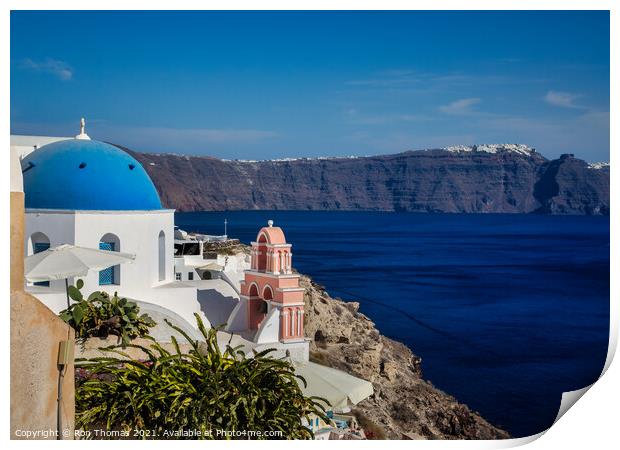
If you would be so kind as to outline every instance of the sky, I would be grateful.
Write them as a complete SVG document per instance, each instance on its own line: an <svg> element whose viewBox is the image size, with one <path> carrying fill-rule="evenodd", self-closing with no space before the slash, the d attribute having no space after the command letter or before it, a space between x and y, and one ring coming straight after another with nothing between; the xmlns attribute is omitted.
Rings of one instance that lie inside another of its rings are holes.
<svg viewBox="0 0 620 450"><path fill-rule="evenodd" d="M72 137L79 132L79 117L85 117L90 138L121 144L138 151L203 155L229 159L258 159L386 154L418 149L489 143L524 143L551 159L568 152L591 162L609 160L609 15L607 11L491 12L45 12L13 11L11 15L11 133Z"/></svg>

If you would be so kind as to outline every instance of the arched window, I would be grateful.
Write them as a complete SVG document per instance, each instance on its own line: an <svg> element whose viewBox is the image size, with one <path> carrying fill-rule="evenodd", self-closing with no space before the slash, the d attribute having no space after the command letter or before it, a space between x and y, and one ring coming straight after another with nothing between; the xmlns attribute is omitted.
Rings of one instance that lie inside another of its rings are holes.
<svg viewBox="0 0 620 450"><path fill-rule="evenodd" d="M166 258L165 251L166 253L165 246L165 234L163 230L159 232L158 241L158 277L159 281L165 280L166 276Z"/></svg>
<svg viewBox="0 0 620 450"><path fill-rule="evenodd" d="M254 282L250 287L249 292L249 296L252 297L257 297L259 294L257 285Z"/></svg>
<svg viewBox="0 0 620 450"><path fill-rule="evenodd" d="M99 285L120 285L120 264L115 266L109 267L99 272ZM107 233L100 240L98 249L110 251L121 251L121 243L119 238L115 234Z"/></svg>
<svg viewBox="0 0 620 450"><path fill-rule="evenodd" d="M264 288L263 292L263 296L262 296L264 300L272 300L273 298L273 292L270 286L268 285L267 284Z"/></svg>
<svg viewBox="0 0 620 450"><path fill-rule="evenodd" d="M261 271L267 271L267 238L263 232L258 238L257 255L256 270Z"/></svg>
<svg viewBox="0 0 620 450"><path fill-rule="evenodd" d="M50 241L47 235L41 232L35 232L30 236L30 240L28 252L29 255L37 253L46 250L50 247Z"/></svg>
<svg viewBox="0 0 620 450"><path fill-rule="evenodd" d="M35 254L46 250L50 248L50 241L47 235L41 232L35 232L30 236L29 254ZM43 282L36 282L32 284L39 286L51 286L48 280Z"/></svg>
<svg viewBox="0 0 620 450"><path fill-rule="evenodd" d="M261 298L258 285L256 283L252 283L249 288L248 292L249 302L249 329L258 329L265 317L268 312L268 304Z"/></svg>
<svg viewBox="0 0 620 450"><path fill-rule="evenodd" d="M266 285L263 290L263 296L262 294L263 301L261 301L259 309L259 313L265 315L269 312L268 302L269 300L273 300L273 293L272 288L268 285Z"/></svg>

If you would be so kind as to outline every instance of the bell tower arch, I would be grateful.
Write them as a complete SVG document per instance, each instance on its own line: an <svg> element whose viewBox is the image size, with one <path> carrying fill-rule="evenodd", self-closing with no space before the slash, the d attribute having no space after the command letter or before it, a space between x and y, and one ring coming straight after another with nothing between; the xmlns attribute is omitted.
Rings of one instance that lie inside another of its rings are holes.
<svg viewBox="0 0 620 450"><path fill-rule="evenodd" d="M283 342L300 341L304 340L303 330L304 308L303 289L299 285L299 275L292 272L292 247L286 240L283 230L279 227L275 227L273 221L269 220L266 227L260 229L255 240L251 244L251 260L250 269L246 270L244 279L241 283L241 300L247 302L247 319L248 329L256 332L257 337L261 335L261 330L270 324L277 327L277 340Z"/></svg>

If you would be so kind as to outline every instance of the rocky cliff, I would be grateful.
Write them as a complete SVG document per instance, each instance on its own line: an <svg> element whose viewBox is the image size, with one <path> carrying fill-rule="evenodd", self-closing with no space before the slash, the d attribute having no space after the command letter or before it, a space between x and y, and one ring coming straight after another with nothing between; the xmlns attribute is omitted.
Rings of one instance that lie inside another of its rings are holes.
<svg viewBox="0 0 620 450"><path fill-rule="evenodd" d="M453 397L438 389L423 378L422 361L405 345L383 336L372 321L359 311L360 303L332 298L324 288L305 275L300 276L300 286L304 288L304 335L310 339L310 359L314 362L338 369L371 382L374 388L374 394L354 407L353 412L371 439L506 439L511 437L507 432L496 427ZM211 249L225 255L235 255L242 258L250 254L250 246L236 242L224 248L218 245Z"/></svg>
<svg viewBox="0 0 620 450"><path fill-rule="evenodd" d="M548 160L529 147L513 145L455 147L433 150L411 151L393 155L347 158L328 158L261 161L229 161L206 157L129 152L141 162L155 183L165 206L182 211L217 210L369 210L466 213L541 213L564 214L609 214L609 166L591 165L568 154L557 160Z"/></svg>
<svg viewBox="0 0 620 450"><path fill-rule="evenodd" d="M534 194L541 206L535 212L555 214L596 214L609 215L610 169L609 165L602 164L594 165L589 165L571 155L564 155L559 159L546 162L541 168L541 174L534 187Z"/></svg>
<svg viewBox="0 0 620 450"><path fill-rule="evenodd" d="M423 379L420 358L414 355L409 348L380 334L371 320L359 312L359 303L345 302L331 298L325 290L306 276L301 276L301 284L305 289L305 335L313 339L310 349L312 361L339 369L373 383L374 395L356 405L354 411L363 426L375 438L401 439L405 438L422 439L503 439L511 437L506 432L491 425L477 413Z"/></svg>

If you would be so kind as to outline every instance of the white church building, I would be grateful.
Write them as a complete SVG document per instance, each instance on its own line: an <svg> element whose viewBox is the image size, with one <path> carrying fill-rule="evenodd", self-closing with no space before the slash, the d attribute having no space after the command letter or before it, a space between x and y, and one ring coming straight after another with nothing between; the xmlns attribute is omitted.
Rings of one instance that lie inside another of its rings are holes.
<svg viewBox="0 0 620 450"><path fill-rule="evenodd" d="M142 165L127 153L112 145L90 139L82 126L81 133L72 139L64 139L44 145L27 154L23 150L21 163L25 195L26 219L26 256L63 243L135 254L134 263L115 266L99 272L93 272L84 277L84 292L102 290L111 293L117 291L124 296L170 308L192 324L194 312L199 312L196 287L175 285L173 250L174 230L174 210L163 209L156 189ZM37 283L28 287L45 301L50 308L56 312L66 304L57 293L64 290L64 281L53 281L49 283Z"/></svg>
<svg viewBox="0 0 620 450"><path fill-rule="evenodd" d="M156 188L142 165L128 153L113 145L90 139L85 132L83 118L80 133L74 138L27 136L11 136L11 158L20 160L25 198L25 252L27 256L64 244L128 253L134 256L133 262L87 273L82 292L87 295L95 291L115 292L134 301L158 323L150 332L158 341L169 342L171 331L162 321L167 319L184 329L192 338L199 339L194 314L199 314L207 326L227 325L217 334L220 347L241 346L247 355L267 349L274 349L273 358L289 358L294 363L296 372L304 376L308 383L300 386L306 395L318 395L328 399L335 411L347 411L350 404L356 404L373 393L372 384L342 372L309 361L309 339L304 336L304 289L299 286L299 275L292 271L292 252L281 228L273 226L272 221L259 230L249 256L224 257L208 262L200 244L174 228L174 210L163 208ZM56 313L66 308L65 281L27 283L26 289ZM320 436L342 435L342 431L330 426L319 427L318 417L304 422ZM203 279L200 275L219 268L220 276Z"/></svg>
<svg viewBox="0 0 620 450"><path fill-rule="evenodd" d="M230 258L230 272L223 266L221 276L213 279L202 279L190 272L200 265L201 255L175 255L174 210L163 208L156 188L142 165L128 153L115 146L88 138L82 121L81 132L74 138L12 136L12 151L20 156L25 196L25 256L64 244L135 254L133 263L119 265L82 277L86 295L96 290L119 294L148 306L152 305L184 322L185 327L195 326L194 313L198 313L208 326L228 324L227 331L235 335L236 342L258 350L268 347L276 347L302 361L308 359L308 343L298 327L298 333L293 340L288 322L282 322L283 332L278 332L279 320L271 316L267 319L247 305L255 301L245 290L244 269L251 270L251 262ZM64 280L29 284L26 289L57 313L66 307ZM217 265L204 260L205 267ZM290 307L282 309L287 315Z"/></svg>

